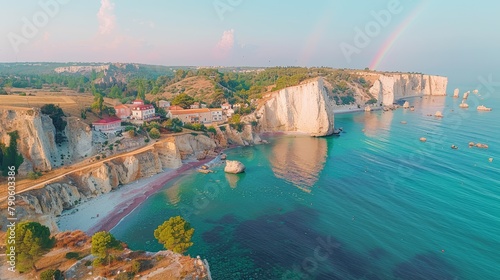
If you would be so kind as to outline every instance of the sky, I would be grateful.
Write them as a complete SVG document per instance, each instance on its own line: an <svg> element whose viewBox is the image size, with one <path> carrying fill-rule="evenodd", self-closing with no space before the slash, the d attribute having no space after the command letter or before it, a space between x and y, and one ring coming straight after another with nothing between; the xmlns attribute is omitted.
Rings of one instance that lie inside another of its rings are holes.
<svg viewBox="0 0 500 280"><path fill-rule="evenodd" d="M0 62L128 62L161 65L208 66L322 66L338 68L368 68L378 70L419 72L447 76L457 82L473 82L481 76L494 75L500 82L500 1L405 0L312 0L306 1L286 0L87 0L0 0Z"/></svg>

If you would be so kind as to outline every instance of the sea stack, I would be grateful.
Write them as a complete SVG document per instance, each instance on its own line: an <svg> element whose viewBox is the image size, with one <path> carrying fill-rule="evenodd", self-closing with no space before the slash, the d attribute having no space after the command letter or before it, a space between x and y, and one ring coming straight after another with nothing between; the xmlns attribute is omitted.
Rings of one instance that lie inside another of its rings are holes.
<svg viewBox="0 0 500 280"><path fill-rule="evenodd" d="M453 97L456 98L460 97L459 96L459 88L456 88L454 91Z"/></svg>
<svg viewBox="0 0 500 280"><path fill-rule="evenodd" d="M470 91L468 91L464 93L463 99L466 100L467 99L469 94L470 94Z"/></svg>

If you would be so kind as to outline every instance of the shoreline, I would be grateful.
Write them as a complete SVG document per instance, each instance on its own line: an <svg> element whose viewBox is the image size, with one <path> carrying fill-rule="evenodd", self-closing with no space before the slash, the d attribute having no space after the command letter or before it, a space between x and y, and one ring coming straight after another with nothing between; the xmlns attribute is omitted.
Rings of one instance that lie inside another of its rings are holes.
<svg viewBox="0 0 500 280"><path fill-rule="evenodd" d="M56 222L58 227L61 232L75 230L83 230L87 235L92 235L96 232L101 231L109 231L119 224L122 220L139 206L153 194L157 192L166 184L186 172L197 168L216 159L211 157L204 160L198 161L188 161L183 163L182 166L176 169L166 169L162 172L146 178L140 178L135 182L124 185L114 191L99 196L84 202L76 207L56 218Z"/></svg>

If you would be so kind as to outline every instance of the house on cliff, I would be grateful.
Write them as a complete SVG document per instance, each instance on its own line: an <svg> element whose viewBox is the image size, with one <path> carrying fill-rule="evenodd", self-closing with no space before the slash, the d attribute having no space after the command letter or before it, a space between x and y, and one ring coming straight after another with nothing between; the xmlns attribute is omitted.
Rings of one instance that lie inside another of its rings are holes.
<svg viewBox="0 0 500 280"><path fill-rule="evenodd" d="M121 123L121 119L115 116L105 118L98 121L92 123L93 130L105 133L113 133L118 132L122 130Z"/></svg>

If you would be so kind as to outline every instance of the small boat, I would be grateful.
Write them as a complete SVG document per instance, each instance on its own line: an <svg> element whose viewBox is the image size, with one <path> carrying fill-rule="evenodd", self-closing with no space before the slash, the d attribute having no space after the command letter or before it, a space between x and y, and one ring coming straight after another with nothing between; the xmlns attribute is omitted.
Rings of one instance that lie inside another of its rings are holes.
<svg viewBox="0 0 500 280"><path fill-rule="evenodd" d="M478 111L490 111L493 109L491 108L486 107L483 105L479 105L477 108Z"/></svg>

